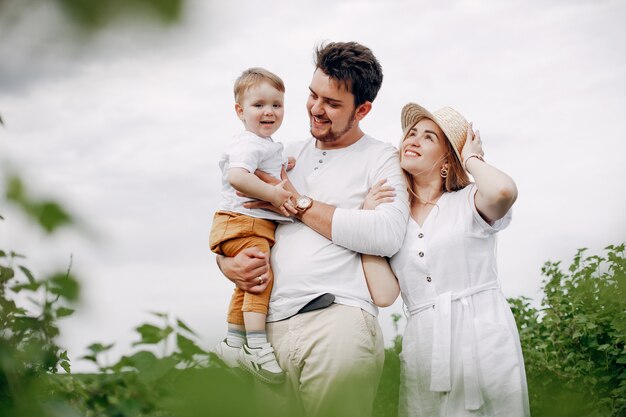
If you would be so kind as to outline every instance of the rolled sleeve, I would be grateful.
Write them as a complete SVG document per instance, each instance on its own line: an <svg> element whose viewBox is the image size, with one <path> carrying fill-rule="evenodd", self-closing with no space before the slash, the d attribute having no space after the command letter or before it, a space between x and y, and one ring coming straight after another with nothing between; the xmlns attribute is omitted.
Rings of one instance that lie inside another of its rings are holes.
<svg viewBox="0 0 626 417"><path fill-rule="evenodd" d="M375 210L368 210L337 208L334 213L332 223L332 241L336 244L360 253L389 257L395 254L401 247L404 239L409 214L408 195L397 152L391 145L383 154L381 163L370 184L374 184L381 179L387 179L387 185L394 187L396 195L393 202L380 204Z"/></svg>

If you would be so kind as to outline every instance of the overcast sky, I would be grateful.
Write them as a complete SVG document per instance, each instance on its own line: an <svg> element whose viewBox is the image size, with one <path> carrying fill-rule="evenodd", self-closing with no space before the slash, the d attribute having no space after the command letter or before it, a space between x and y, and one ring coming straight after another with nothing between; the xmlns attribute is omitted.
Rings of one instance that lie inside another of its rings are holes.
<svg viewBox="0 0 626 417"><path fill-rule="evenodd" d="M546 260L569 261L578 248L587 247L595 254L607 245L626 241L625 141L626 135L626 7L623 1L330 1L306 2L278 1L188 2L182 22L167 28L119 22L88 38L67 23L50 2L9 23L0 18L0 112L7 126L0 130L0 164L20 170L35 194L57 198L80 219L79 226L46 238L9 207L0 207L6 221L0 223L0 247L28 254L28 263L39 275L66 268L72 253L74 272L82 278L83 292L75 317L63 320L61 344L68 346L75 370L91 369L77 359L91 342L116 343L114 355L130 352L130 343L138 338L132 329L149 318L148 311L170 312L198 331L203 347L213 346L225 333L225 315L232 286L218 271L207 244L212 214L217 208L220 185L218 158L233 134L243 129L233 110L232 84L243 68L261 65L279 74L287 84L285 122L274 138L285 143L308 136L305 102L313 69L313 46L324 40L356 40L370 47L381 61L385 76L381 91L362 126L371 136L396 145L400 137L400 108L411 100L433 110L448 104L462 112L481 132L487 160L511 175L520 188L512 225L500 235L498 250L501 283L506 296L540 297L541 267ZM387 344L393 336L390 315L401 312L401 303L380 311Z"/></svg>

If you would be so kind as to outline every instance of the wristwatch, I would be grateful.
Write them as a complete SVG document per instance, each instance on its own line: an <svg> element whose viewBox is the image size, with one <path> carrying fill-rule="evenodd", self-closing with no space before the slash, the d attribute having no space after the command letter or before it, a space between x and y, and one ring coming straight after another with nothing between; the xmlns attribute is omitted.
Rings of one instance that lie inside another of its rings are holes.
<svg viewBox="0 0 626 417"><path fill-rule="evenodd" d="M295 208L299 213L303 213L312 206L313 200L309 197L305 195L300 195L296 200L296 204Z"/></svg>

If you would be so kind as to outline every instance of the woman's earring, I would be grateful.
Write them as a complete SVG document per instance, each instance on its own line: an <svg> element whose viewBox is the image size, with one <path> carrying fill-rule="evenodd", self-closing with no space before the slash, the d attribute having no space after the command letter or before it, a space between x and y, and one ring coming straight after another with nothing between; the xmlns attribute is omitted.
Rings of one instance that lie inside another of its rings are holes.
<svg viewBox="0 0 626 417"><path fill-rule="evenodd" d="M442 178L446 178L448 175L448 169L444 166L443 165L440 171L440 174Z"/></svg>

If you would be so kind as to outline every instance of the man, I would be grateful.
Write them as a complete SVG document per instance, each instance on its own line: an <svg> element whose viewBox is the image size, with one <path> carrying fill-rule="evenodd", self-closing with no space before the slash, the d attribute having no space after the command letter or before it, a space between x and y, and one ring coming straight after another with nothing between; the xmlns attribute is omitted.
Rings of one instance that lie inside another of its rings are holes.
<svg viewBox="0 0 626 417"><path fill-rule="evenodd" d="M316 52L316 65L307 102L312 138L291 145L286 154L296 156L296 167L289 172L289 181L286 186L295 196L298 222L277 226L276 243L271 252L271 263L275 279L267 325L268 336L276 351L279 363L299 397L306 415L369 416L371 412L384 359L384 349L381 330L376 318L377 310L371 301L360 261L360 253L389 256L398 251L403 241L409 212L407 192L395 147L378 141L363 133L359 124L367 115L382 83L382 68L370 50L356 42L323 44ZM267 255L248 250L233 258L218 257L219 268L240 288L250 292L264 289ZM379 205L375 210L359 210L371 186L381 179L387 179L387 184L395 188L396 197L393 202ZM253 207L268 207L266 203L256 202Z"/></svg>

